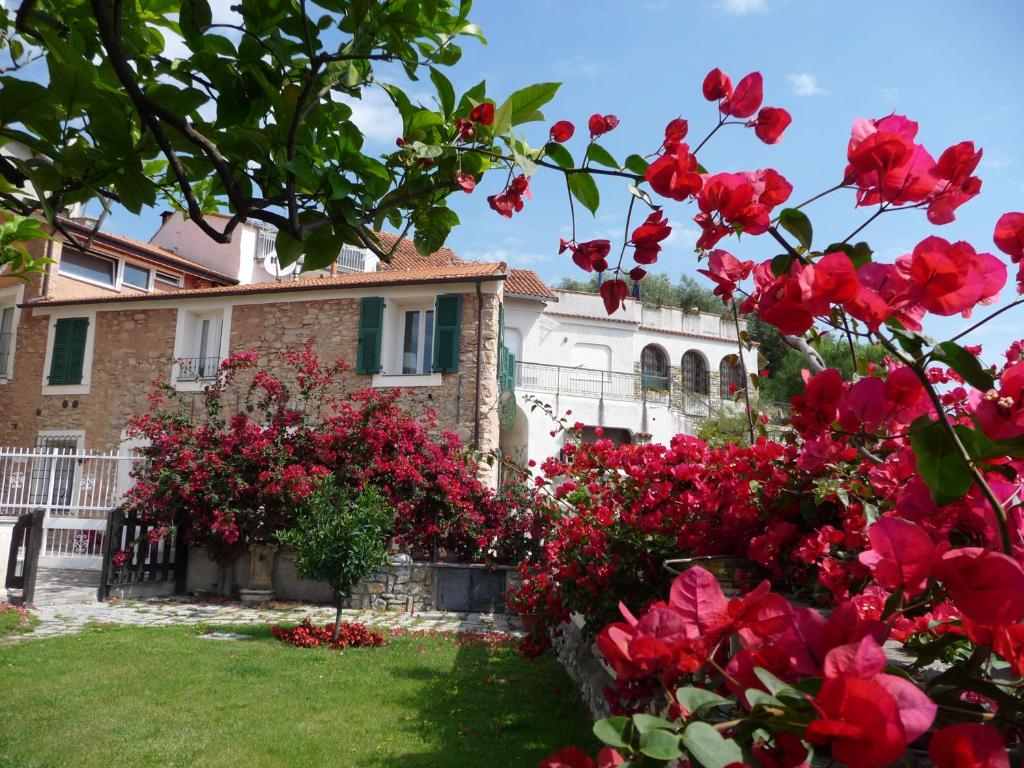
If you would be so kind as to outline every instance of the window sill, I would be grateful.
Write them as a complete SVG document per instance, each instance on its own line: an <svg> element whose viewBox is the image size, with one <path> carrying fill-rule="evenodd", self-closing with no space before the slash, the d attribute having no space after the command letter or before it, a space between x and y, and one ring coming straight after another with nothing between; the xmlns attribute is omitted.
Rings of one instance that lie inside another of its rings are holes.
<svg viewBox="0 0 1024 768"><path fill-rule="evenodd" d="M381 374L374 374L371 385L376 388L434 387L442 386L444 376L440 373L431 373L429 374L393 375Z"/></svg>
<svg viewBox="0 0 1024 768"><path fill-rule="evenodd" d="M90 393L90 387L89 383L83 383L81 384L55 385L44 384L42 388L42 395L46 396L49 395L82 395Z"/></svg>

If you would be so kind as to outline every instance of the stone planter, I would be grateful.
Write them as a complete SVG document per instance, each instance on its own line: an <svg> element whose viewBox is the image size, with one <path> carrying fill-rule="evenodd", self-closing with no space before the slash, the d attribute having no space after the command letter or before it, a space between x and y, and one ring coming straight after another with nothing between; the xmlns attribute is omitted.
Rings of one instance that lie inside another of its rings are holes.
<svg viewBox="0 0 1024 768"><path fill-rule="evenodd" d="M243 602L265 602L273 599L274 595L272 578L273 574L274 557L277 549L277 544L254 543L249 545L250 560L249 575L247 587L239 590L239 596Z"/></svg>
<svg viewBox="0 0 1024 768"><path fill-rule="evenodd" d="M672 559L664 561L663 566L668 572L676 576L695 566L700 566L716 576L724 590L742 592L754 588L766 577L766 573L755 563L745 558L729 556L695 556L693 557Z"/></svg>

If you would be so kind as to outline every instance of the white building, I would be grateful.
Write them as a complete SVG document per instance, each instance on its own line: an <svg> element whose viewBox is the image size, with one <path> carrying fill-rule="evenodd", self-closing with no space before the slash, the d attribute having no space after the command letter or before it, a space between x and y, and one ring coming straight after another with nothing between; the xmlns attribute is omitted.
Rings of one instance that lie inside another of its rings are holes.
<svg viewBox="0 0 1024 768"><path fill-rule="evenodd" d="M568 422L584 424L584 439L593 439L597 426L616 443L651 442L667 443L678 433L693 433L699 420L733 404L746 382L745 371L756 370L757 348L743 351L743 366L737 365L739 348L737 327L729 315L689 312L677 308L645 306L641 301L627 298L624 308L609 317L598 295L556 289L546 298L534 289L530 294L516 293L517 281L511 277L504 288L504 343L515 360L514 387L503 408L501 449L519 464L530 458L539 461L560 451L565 435L556 432L552 416L568 416Z"/></svg>

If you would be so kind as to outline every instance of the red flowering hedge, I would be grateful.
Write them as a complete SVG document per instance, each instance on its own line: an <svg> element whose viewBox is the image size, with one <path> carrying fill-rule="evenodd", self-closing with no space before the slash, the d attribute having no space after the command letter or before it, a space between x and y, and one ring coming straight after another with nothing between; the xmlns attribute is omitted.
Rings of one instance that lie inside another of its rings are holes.
<svg viewBox="0 0 1024 768"><path fill-rule="evenodd" d="M125 504L159 525L156 535L180 525L191 543L205 547L221 561L230 561L251 541L271 541L277 531L292 524L297 508L295 501L311 494L317 477L332 473L339 483L356 487L377 486L396 511L395 543L428 558L439 552L464 561L516 562L542 534L543 521L532 511L532 491L510 485L495 493L478 480L476 459L467 452L456 435L438 430L433 413L414 416L403 410L400 390L365 389L344 397L340 376L348 367L343 363L323 364L308 343L299 350L284 353L285 370L273 371L260 366L255 352L240 353L224 361L218 378L206 388L198 417L191 404L169 386L158 386L152 394L150 411L131 420L131 436L147 440L147 463L139 468Z"/></svg>
<svg viewBox="0 0 1024 768"><path fill-rule="evenodd" d="M274 637L288 644L301 648L327 647L339 650L350 647L380 647L385 645L385 637L379 633L369 630L366 625L358 622L344 622L340 623L338 639L332 640L334 623L319 626L313 625L308 618L300 624L293 627L274 626L270 629Z"/></svg>

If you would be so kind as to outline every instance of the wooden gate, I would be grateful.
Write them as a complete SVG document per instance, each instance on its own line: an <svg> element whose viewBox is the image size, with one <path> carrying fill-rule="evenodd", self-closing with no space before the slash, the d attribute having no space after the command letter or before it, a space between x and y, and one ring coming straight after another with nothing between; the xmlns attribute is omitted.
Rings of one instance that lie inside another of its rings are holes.
<svg viewBox="0 0 1024 768"><path fill-rule="evenodd" d="M14 526L5 578L5 589L22 589L22 601L25 606L33 604L37 571L43 537L44 510L21 515Z"/></svg>
<svg viewBox="0 0 1024 768"><path fill-rule="evenodd" d="M131 482L130 474L133 464L141 460L139 456L83 451L72 445L51 444L29 449L0 447L0 515L18 515L41 508L44 517L39 566L99 570L103 563L108 512L120 503Z"/></svg>

